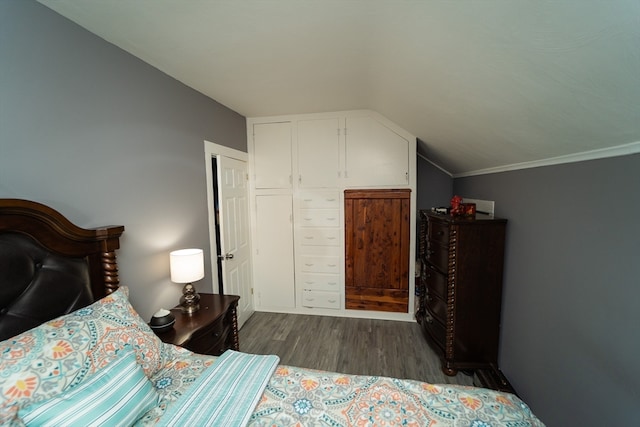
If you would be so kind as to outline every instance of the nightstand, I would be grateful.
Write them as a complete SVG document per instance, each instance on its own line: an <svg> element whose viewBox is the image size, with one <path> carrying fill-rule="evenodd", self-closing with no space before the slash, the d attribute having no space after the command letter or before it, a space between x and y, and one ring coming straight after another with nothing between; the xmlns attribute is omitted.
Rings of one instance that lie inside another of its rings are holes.
<svg viewBox="0 0 640 427"><path fill-rule="evenodd" d="M173 329L166 332L157 334L163 342L177 345L197 353L218 356L228 349L239 350L237 315L236 311L239 297L234 295L224 295L200 293L200 310L190 315L184 314L179 307L170 309L176 320Z"/></svg>

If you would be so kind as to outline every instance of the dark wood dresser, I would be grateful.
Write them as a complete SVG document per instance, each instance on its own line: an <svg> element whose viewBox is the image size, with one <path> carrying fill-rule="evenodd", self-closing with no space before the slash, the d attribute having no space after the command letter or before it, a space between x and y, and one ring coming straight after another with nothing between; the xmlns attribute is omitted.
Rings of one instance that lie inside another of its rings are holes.
<svg viewBox="0 0 640 427"><path fill-rule="evenodd" d="M416 317L428 341L441 357L443 373L454 376L459 370L469 371L482 370L482 373L497 371L502 291L502 283L506 220L479 214L474 218L437 214L425 210L420 212L419 251L422 266L418 291L419 297L419 306Z"/></svg>
<svg viewBox="0 0 640 427"><path fill-rule="evenodd" d="M157 335L164 342L178 345L197 353L218 356L228 349L239 350L237 315L237 307L239 296L200 293L200 309L191 315L182 313L179 307L171 310L176 320L173 329Z"/></svg>

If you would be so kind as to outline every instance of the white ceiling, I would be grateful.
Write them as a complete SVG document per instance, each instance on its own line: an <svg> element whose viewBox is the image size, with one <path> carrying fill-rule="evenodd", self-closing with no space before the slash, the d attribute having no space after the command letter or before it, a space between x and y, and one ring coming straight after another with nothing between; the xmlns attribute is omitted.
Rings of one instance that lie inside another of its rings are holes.
<svg viewBox="0 0 640 427"><path fill-rule="evenodd" d="M640 147L640 0L628 0L290 0L38 0L45 5L178 80L247 117L363 109L376 110L419 138L420 151L436 164L455 175L620 146Z"/></svg>

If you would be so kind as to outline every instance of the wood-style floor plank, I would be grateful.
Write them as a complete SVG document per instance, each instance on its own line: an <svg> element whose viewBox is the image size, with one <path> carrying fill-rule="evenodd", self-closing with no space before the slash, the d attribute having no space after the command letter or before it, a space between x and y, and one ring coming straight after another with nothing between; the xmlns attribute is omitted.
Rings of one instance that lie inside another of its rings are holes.
<svg viewBox="0 0 640 427"><path fill-rule="evenodd" d="M472 385L472 377L460 373L454 377L445 376L440 369L440 360L429 346L417 323L366 319L274 313L255 312L239 331L240 350L247 353L258 354L278 354L281 364L350 374L382 376L416 380L433 383L442 383Z"/></svg>

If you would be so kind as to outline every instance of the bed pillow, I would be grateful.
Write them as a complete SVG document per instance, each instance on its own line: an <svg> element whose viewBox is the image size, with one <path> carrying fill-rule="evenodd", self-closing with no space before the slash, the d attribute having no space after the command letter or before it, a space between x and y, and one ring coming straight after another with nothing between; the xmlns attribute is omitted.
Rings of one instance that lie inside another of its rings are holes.
<svg viewBox="0 0 640 427"><path fill-rule="evenodd" d="M136 360L133 350L127 349L119 352L115 361L98 371L81 383L66 390L61 394L51 399L30 405L20 410L18 414L19 418L28 425L49 426L101 426L132 425L148 411L158 404L158 395Z"/></svg>
<svg viewBox="0 0 640 427"><path fill-rule="evenodd" d="M128 301L128 288L122 287L117 291L86 307L48 322L0 343L0 411L14 405L22 406L51 398L67 388L81 383L87 377L109 364L126 345L134 350L137 361L149 378L162 367L165 346L136 312Z"/></svg>

